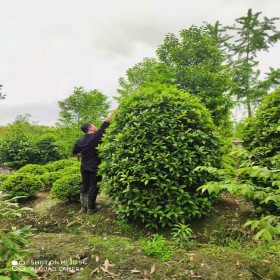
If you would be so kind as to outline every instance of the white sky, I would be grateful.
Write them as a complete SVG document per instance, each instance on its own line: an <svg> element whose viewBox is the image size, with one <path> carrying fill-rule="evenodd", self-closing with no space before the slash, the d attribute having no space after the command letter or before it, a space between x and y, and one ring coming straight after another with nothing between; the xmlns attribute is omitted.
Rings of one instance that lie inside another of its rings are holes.
<svg viewBox="0 0 280 280"><path fill-rule="evenodd" d="M117 93L118 83L118 78L124 76L127 69L139 62L145 57L155 56L155 50L163 42L165 35L172 32L176 34L181 29L188 28L193 24L200 26L205 21L213 24L217 19L224 25L233 25L234 19L246 15L248 9L252 8L254 12L262 12L262 16L273 17L280 16L280 0L274 0L172 0L33 0L0 0L0 82L3 86L2 92L6 94L6 100L0 100L0 126L14 121L17 115L23 115L27 113L32 116L31 120L42 124L53 125L57 119L59 110L57 101L65 99L72 93L75 86L82 86L87 90L98 89L111 98ZM278 69L280 58L280 45L279 43L268 53L264 53L260 58L260 65L263 71L268 70L269 65ZM280 30L280 21L276 24Z"/></svg>

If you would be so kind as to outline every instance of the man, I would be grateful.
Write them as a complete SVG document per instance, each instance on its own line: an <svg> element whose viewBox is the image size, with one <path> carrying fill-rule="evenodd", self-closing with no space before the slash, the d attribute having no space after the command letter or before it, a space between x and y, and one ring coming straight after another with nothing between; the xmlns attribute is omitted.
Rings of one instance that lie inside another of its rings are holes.
<svg viewBox="0 0 280 280"><path fill-rule="evenodd" d="M96 200L99 189L97 183L101 180L101 176L97 175L98 166L101 161L98 156L98 152L97 147L101 140L103 134L105 130L109 125L110 121L115 112L111 112L113 113L109 114L99 129L91 123L87 123L82 125L81 130L86 134L76 142L73 149L73 155L81 155L81 167L82 185L80 191L80 196L81 208L80 213L84 213L86 212L90 214L98 211L101 209L101 205L96 205Z"/></svg>

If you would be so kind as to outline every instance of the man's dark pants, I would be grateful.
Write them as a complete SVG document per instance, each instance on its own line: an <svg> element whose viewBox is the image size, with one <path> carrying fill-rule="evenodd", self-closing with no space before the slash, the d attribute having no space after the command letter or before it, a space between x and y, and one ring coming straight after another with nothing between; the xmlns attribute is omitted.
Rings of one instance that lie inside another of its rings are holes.
<svg viewBox="0 0 280 280"><path fill-rule="evenodd" d="M81 194L88 194L88 209L92 209L91 210L95 208L96 200L99 191L99 187L97 186L98 182L100 182L102 177L98 175L97 174L97 167L95 170L91 171L87 171L81 170L82 181L82 185L80 190Z"/></svg>

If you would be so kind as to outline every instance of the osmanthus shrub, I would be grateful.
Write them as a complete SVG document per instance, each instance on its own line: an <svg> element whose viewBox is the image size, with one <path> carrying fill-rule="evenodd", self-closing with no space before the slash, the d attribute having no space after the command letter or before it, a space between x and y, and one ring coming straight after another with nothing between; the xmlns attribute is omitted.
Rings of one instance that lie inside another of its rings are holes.
<svg viewBox="0 0 280 280"><path fill-rule="evenodd" d="M99 147L102 160L100 167L100 172L103 176L103 183L109 196L116 201L116 211L121 218L142 223L147 227L154 228L168 226L184 222L194 217L199 217L208 212L211 206L211 200L215 197L201 194L195 190L209 180L211 175L201 171L194 171L196 167L201 165L206 166L220 167L221 159L221 145L209 113L196 97L175 88L161 85L156 85L140 89L122 100L120 109L113 119L103 138L103 144Z"/></svg>
<svg viewBox="0 0 280 280"><path fill-rule="evenodd" d="M54 182L51 188L50 194L54 197L55 197L64 202L75 202L79 200L80 187L81 183L81 178L79 173L72 173L74 174L70 174L66 175L59 179Z"/></svg>
<svg viewBox="0 0 280 280"><path fill-rule="evenodd" d="M10 175L9 175L1 185L1 189L3 189L7 191L11 196L23 196L25 197L18 200L21 200L29 198L34 197L38 191L38 190L42 189L42 182L33 174L15 173Z"/></svg>
<svg viewBox="0 0 280 280"><path fill-rule="evenodd" d="M243 139L244 141L243 146L248 150L254 152L255 156L255 160L261 163L262 159L268 157L272 157L280 152L280 88L279 88L273 92L267 95L263 100L261 104L258 108L256 112L256 116L248 120L245 126L243 134Z"/></svg>
<svg viewBox="0 0 280 280"><path fill-rule="evenodd" d="M263 100L261 104L258 108L255 116L247 121L245 127L243 141L244 139L244 147L248 150L242 154L244 154L242 165L243 168L240 169L240 179L247 183L253 184L253 191L248 196L258 212L276 215L280 215L280 129L280 88L267 95Z"/></svg>
<svg viewBox="0 0 280 280"><path fill-rule="evenodd" d="M63 169L60 169L56 171L45 172L45 173L39 176L40 179L43 183L45 191L46 190L50 190L55 182L59 179L65 176L67 176L73 174L80 174L80 170L79 165L71 165L73 166L68 166ZM79 186L76 187L79 188Z"/></svg>
<svg viewBox="0 0 280 280"><path fill-rule="evenodd" d="M18 170L17 169L16 173L26 174L29 174L40 175L46 172L46 168L44 166L36 164L26 164L26 165L22 167Z"/></svg>

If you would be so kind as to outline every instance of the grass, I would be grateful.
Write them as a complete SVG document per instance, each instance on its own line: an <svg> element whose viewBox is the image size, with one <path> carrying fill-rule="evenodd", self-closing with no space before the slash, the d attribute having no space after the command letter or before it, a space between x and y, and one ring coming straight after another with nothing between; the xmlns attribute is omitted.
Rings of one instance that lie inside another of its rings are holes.
<svg viewBox="0 0 280 280"><path fill-rule="evenodd" d="M253 242L252 235L242 227L246 219L254 215L252 207L239 197L224 196L214 207L209 217L189 223L195 238L194 244L188 249L174 248L170 233L166 230L160 233L165 240L159 244L151 243L153 233L134 225L127 224L119 220L111 209L111 201L101 194L98 199L103 206L101 211L92 215L84 214L78 215L79 204L72 204L62 203L50 197L48 192L38 194L38 198L26 202L24 206L30 206L35 210L19 219L12 219L1 221L3 227L12 225L19 227L30 223L36 230L34 235L30 237L28 247L30 254L24 261L37 269L40 265L44 268L35 279L121 279L130 280L137 279L154 280L203 279L249 279L280 279L280 242L276 241L269 245ZM165 249L173 251L170 257L161 259L155 254L153 256L153 250L160 254L165 254Z"/></svg>

